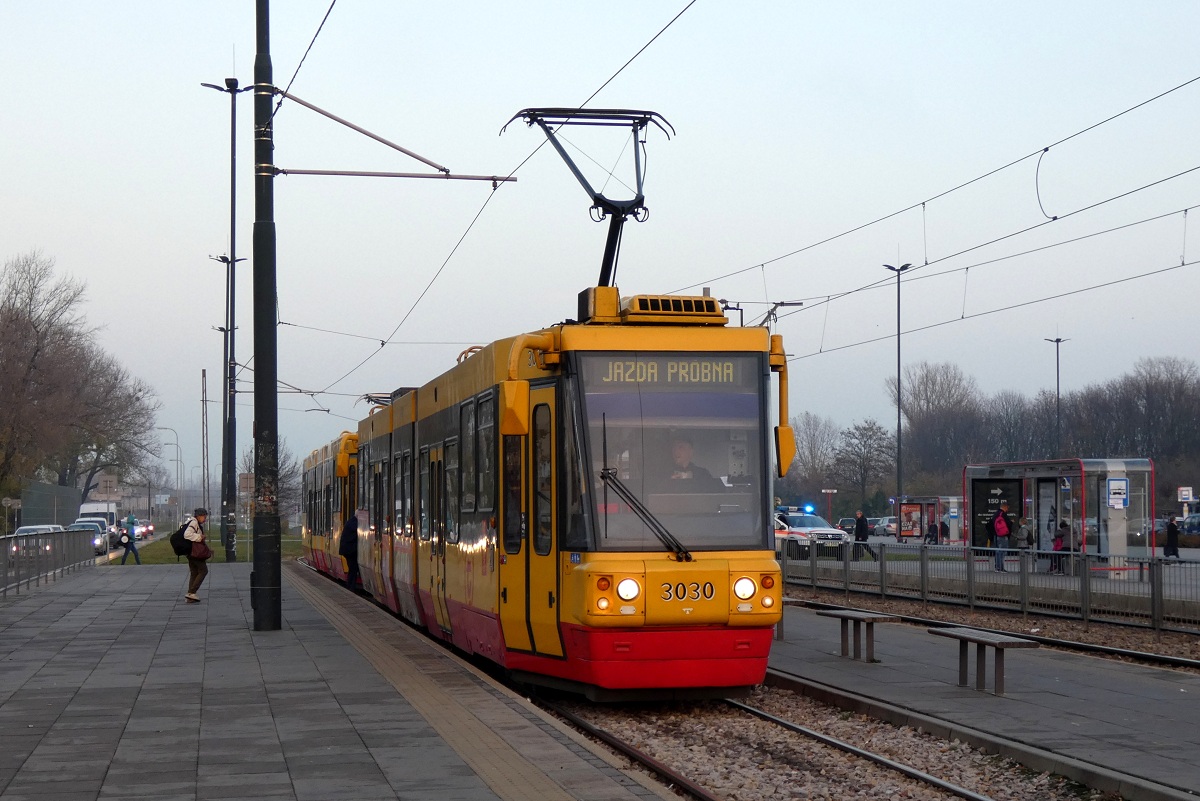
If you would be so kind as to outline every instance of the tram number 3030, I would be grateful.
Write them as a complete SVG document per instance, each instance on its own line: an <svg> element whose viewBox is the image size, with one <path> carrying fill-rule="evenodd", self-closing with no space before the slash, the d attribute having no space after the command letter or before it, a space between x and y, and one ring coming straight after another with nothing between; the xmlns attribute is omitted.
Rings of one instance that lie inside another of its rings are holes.
<svg viewBox="0 0 1200 801"><path fill-rule="evenodd" d="M665 601L712 600L715 596L715 587L711 582L671 583L664 582L661 586L662 591L661 600Z"/></svg>

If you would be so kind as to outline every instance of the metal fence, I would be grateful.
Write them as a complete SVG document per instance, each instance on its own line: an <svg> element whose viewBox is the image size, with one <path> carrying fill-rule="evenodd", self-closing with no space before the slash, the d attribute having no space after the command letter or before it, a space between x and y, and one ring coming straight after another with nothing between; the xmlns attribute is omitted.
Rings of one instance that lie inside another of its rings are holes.
<svg viewBox="0 0 1200 801"><path fill-rule="evenodd" d="M961 546L871 543L877 559L849 545L817 546L802 559L780 559L789 582L819 588L871 593L886 598L908 599L1014 611L1065 615L1086 621L1113 622L1144 626L1158 630L1200 631L1200 561L1055 552L1004 550Z"/></svg>
<svg viewBox="0 0 1200 801"><path fill-rule="evenodd" d="M52 532L20 535L7 535L0 538L3 545L4 558L0 562L0 596L6 597L10 591L17 593L56 580L61 576L78 569L95 564L94 531L56 531Z"/></svg>

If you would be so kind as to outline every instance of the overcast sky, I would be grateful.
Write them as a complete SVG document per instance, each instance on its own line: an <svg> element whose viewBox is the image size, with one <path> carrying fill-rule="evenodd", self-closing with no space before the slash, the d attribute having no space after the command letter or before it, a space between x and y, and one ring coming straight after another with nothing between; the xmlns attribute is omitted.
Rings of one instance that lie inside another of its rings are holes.
<svg viewBox="0 0 1200 801"><path fill-rule="evenodd" d="M593 108L654 109L675 127L670 141L656 129L647 136L646 222L627 224L616 282L624 294L701 290L742 305L747 325L760 320L772 302L803 299L805 306L783 308L777 328L792 356L792 413L811 410L845 426L867 417L895 424L884 380L896 371L896 285L881 264L914 263L902 286L903 361L955 361L987 391L1054 389L1054 337L1062 337L1063 392L1117 377L1143 356L1194 357L1199 215L1181 211L1200 202L1200 171L1163 181L1200 165L1200 81L1168 92L1200 76L1200 4L1111 2L656 2L610 6L576 2L422 3L340 0L291 86L293 94L461 174L509 174L520 179L493 192L490 183L292 176L274 182L278 253L279 379L314 395L280 394L280 431L300 457L368 414L362 394L421 384L448 367L464 348L573 317L577 293L597 280L606 227L588 220L589 199L551 148L537 129L504 124L522 108L588 103ZM229 98L199 84L253 80L255 18L253 1L5 3L0 13L0 257L39 251L88 286L88 316L103 325L101 344L160 394L160 424L177 430L189 480L201 463L201 370L208 370L210 470L218 470L225 267L211 259L229 247ZM429 167L286 101L275 118L275 165L285 168L429 172ZM276 0L271 25L275 85L287 85L329 7L329 0ZM238 269L239 451L249 447L252 415L252 261ZM250 257L253 219L252 99L238 100L238 257ZM617 179L631 183L628 138L622 131L568 130L582 166L618 166ZM1162 271L1090 291L1077 290Z"/></svg>

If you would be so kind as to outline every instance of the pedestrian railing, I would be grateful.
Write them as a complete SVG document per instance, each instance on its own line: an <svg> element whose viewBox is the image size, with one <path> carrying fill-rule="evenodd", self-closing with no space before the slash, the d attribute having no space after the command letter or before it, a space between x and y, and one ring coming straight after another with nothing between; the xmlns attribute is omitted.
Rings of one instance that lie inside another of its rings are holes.
<svg viewBox="0 0 1200 801"><path fill-rule="evenodd" d="M0 562L0 596L7 597L9 592L20 593L23 587L26 592L45 582L56 581L59 577L83 567L95 565L94 533L87 531L56 531L40 533L3 536L0 540L3 544L4 557Z"/></svg>
<svg viewBox="0 0 1200 801"><path fill-rule="evenodd" d="M1065 615L1081 619L1142 625L1152 628L1200 631L1200 561L1077 553L942 545L870 543L877 558L848 546L815 547L802 559L782 559L789 582L820 588L869 593L886 597L959 604L964 606Z"/></svg>

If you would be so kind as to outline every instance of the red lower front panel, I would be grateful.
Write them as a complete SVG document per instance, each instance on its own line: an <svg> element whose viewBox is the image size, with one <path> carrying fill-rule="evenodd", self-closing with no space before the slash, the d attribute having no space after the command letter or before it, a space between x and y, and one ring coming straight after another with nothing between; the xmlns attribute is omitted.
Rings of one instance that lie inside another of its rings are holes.
<svg viewBox="0 0 1200 801"><path fill-rule="evenodd" d="M712 687L734 687L760 684L764 680L774 628L768 627L752 629L742 628L703 627L653 630L606 630L563 625L561 629L567 659L556 659L509 651L505 662L510 669L544 674L611 689Z"/></svg>

